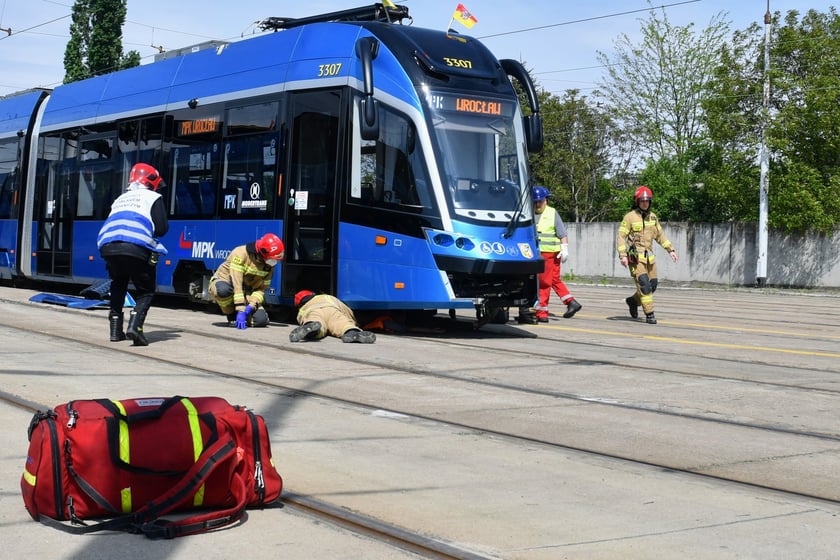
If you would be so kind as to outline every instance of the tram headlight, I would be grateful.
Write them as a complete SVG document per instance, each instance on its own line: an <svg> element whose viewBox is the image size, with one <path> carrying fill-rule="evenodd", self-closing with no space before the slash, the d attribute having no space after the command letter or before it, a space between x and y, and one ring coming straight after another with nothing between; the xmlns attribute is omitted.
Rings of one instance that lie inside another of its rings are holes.
<svg viewBox="0 0 840 560"><path fill-rule="evenodd" d="M455 240L451 235L443 233L438 233L432 237L433 243L441 247L450 247L454 245L457 248L466 251L472 251L475 247L475 243L470 239L466 237L459 237Z"/></svg>
<svg viewBox="0 0 840 560"><path fill-rule="evenodd" d="M466 251L472 251L475 247L474 243L468 238L460 237L455 242L456 247Z"/></svg>

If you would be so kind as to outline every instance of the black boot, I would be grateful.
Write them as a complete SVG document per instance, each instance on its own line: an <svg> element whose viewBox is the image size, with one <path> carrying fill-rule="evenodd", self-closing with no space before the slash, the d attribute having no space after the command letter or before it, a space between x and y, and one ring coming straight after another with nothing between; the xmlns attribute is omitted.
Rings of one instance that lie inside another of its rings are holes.
<svg viewBox="0 0 840 560"><path fill-rule="evenodd" d="M628 306L629 313L632 318L638 318L638 306L635 295L634 296L630 296L625 299L625 301Z"/></svg>
<svg viewBox="0 0 840 560"><path fill-rule="evenodd" d="M126 339L126 335L123 329L124 317L122 313L111 312L109 315L110 331L110 342L118 342Z"/></svg>
<svg viewBox="0 0 840 560"><path fill-rule="evenodd" d="M534 310L528 306L520 306L517 321L520 324L537 324L536 316Z"/></svg>
<svg viewBox="0 0 840 560"><path fill-rule="evenodd" d="M320 322L314 321L309 321L300 326L297 327L290 332L289 336L290 342L300 342L306 340L315 340L320 333L322 326Z"/></svg>
<svg viewBox="0 0 840 560"><path fill-rule="evenodd" d="M143 326L146 316L146 312L144 311L139 312L131 311L129 321L128 328L126 332L127 337L132 340L134 346L146 346L149 344L143 332Z"/></svg>
<svg viewBox="0 0 840 560"><path fill-rule="evenodd" d="M374 343L376 339L375 333L358 329L350 329L343 334L341 338L342 342L347 343Z"/></svg>
<svg viewBox="0 0 840 560"><path fill-rule="evenodd" d="M646 323L649 324L657 324L657 320L656 320L654 312L652 312L646 314Z"/></svg>
<svg viewBox="0 0 840 560"><path fill-rule="evenodd" d="M249 322L251 324L248 326L259 327L266 327L269 325L270 319L267 313L264 308L258 308L252 315Z"/></svg>
<svg viewBox="0 0 840 560"><path fill-rule="evenodd" d="M574 316L582 307L582 305L574 299L571 299L567 305L567 309L563 316L565 318L570 318Z"/></svg>

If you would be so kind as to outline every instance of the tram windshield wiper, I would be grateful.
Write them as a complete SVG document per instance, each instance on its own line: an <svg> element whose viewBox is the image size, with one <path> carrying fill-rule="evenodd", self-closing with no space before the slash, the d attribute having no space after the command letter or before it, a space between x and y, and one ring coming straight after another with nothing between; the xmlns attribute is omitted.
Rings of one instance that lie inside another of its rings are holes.
<svg viewBox="0 0 840 560"><path fill-rule="evenodd" d="M506 226L503 236L506 240L511 237L522 214L524 205L530 198L531 187L527 187L521 191L517 206L513 215ZM520 172L524 172L523 168Z"/></svg>

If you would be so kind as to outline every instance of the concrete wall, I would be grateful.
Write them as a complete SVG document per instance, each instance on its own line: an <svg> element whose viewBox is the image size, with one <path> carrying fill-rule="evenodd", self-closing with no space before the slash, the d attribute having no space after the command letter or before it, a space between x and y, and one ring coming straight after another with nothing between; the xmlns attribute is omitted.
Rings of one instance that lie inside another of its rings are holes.
<svg viewBox="0 0 840 560"><path fill-rule="evenodd" d="M757 248L756 224L748 223L724 224L700 224L675 222L661 224L677 250L680 260L675 264L661 247L656 246L658 276L665 281L717 284L731 286L754 286L756 282ZM840 288L840 227L830 235L816 234L787 234L770 231L768 240L767 286L806 288ZM618 223L595 222L591 223L568 223L570 258L563 266L563 274L587 277L629 278L628 270L620 266L615 248Z"/></svg>

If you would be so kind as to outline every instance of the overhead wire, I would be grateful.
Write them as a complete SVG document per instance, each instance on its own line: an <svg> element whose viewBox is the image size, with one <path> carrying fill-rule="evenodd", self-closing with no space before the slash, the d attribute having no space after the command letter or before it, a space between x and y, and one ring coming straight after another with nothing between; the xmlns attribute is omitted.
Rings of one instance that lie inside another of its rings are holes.
<svg viewBox="0 0 840 560"><path fill-rule="evenodd" d="M67 14L67 15L56 18L52 20L29 27L18 31L10 28L10 32L6 36L0 37L0 41L5 40L13 36L29 32L33 30L67 18L71 17L71 14Z"/></svg>
<svg viewBox="0 0 840 560"><path fill-rule="evenodd" d="M683 0L683 1L637 9L594 16L573 20L515 30L499 33L477 36L477 38L482 40L515 34L535 31L580 23L584 23L594 21L656 10L661 9L699 2L703 0ZM596 65L587 67L557 70L553 70L531 73L535 76L554 73L596 69L609 67L609 65ZM596 85L591 87L569 88L565 89L593 90L597 89ZM562 81L567 82L570 80L563 80Z"/></svg>
<svg viewBox="0 0 840 560"><path fill-rule="evenodd" d="M695 3L703 0L684 0L684 1L656 6L650 6L646 8L596 16L552 24L527 28L488 35L478 36L477 39L484 39L544 29L598 20L643 12L648 12L657 9Z"/></svg>
<svg viewBox="0 0 840 560"><path fill-rule="evenodd" d="M497 37L530 32L612 18L700 2L704 0L683 0L678 2L673 2L631 10L622 11L544 25L525 28L492 34L477 36L479 40L484 40ZM242 38L244 32L226 39L220 39L204 35L187 32L181 29L175 30L146 24L126 19L125 23L160 31L195 37L207 40L218 40L227 41ZM70 17L73 14L68 14L19 30L10 29L8 34L0 37L0 41L24 33L31 33L36 29L43 27ZM611 65L595 65L573 68L532 72L533 76L542 76L559 73L607 68ZM151 58L167 49L153 44L126 43L128 45L154 49L155 53L141 57L141 59ZM580 91L596 91L597 86L565 88L561 93L573 89ZM46 2L66 7L66 5L52 0L41 0ZM0 13L0 23L1 23L7 0L3 0L3 9ZM547 92L556 96L556 92L546 89ZM52 36L61 37L64 35L46 34ZM550 79L540 78L544 81L556 81ZM557 81L570 82L562 79ZM579 82L583 84L592 82Z"/></svg>

